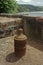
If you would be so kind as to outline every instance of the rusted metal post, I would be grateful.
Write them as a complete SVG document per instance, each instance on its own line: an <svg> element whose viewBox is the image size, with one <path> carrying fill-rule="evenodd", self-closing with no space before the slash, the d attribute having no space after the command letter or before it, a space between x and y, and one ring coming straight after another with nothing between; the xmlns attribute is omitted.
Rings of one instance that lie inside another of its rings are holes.
<svg viewBox="0 0 43 65"><path fill-rule="evenodd" d="M23 29L19 29L18 31L17 29L17 34L14 39L14 44L15 54L16 56L20 56L25 55L26 50L26 46L27 38L23 33Z"/></svg>

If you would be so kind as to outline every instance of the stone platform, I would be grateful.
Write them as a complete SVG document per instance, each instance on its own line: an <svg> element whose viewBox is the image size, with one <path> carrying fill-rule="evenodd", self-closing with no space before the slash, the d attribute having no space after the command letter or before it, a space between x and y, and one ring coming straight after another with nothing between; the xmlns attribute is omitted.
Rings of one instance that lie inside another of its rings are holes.
<svg viewBox="0 0 43 65"><path fill-rule="evenodd" d="M26 52L25 56L20 57L22 58L18 57L18 59L15 55L14 50L14 36L10 36L12 37L8 37L6 38L0 39L0 65L43 65L43 42L41 41L37 41L37 42L32 40L28 40L28 43L26 47Z"/></svg>

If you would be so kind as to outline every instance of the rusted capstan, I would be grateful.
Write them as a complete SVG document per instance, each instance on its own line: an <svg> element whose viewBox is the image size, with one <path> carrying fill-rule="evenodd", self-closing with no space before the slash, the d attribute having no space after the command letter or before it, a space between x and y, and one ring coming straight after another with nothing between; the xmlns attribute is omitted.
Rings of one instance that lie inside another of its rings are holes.
<svg viewBox="0 0 43 65"><path fill-rule="evenodd" d="M23 33L23 28L22 30L21 28L17 30L17 34L14 39L14 44L15 54L16 56L20 56L25 55L26 49L27 38Z"/></svg>

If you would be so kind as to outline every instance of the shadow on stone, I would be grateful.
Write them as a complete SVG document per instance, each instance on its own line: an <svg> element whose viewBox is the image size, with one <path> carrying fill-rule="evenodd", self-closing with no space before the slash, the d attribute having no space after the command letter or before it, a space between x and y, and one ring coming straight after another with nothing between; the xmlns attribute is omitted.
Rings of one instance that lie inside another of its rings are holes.
<svg viewBox="0 0 43 65"><path fill-rule="evenodd" d="M38 41L28 40L28 45L29 45L43 52L43 41Z"/></svg>
<svg viewBox="0 0 43 65"><path fill-rule="evenodd" d="M12 54L8 54L6 57L6 61L11 63L16 62L21 59L23 55L21 56L16 56L15 53L10 53Z"/></svg>

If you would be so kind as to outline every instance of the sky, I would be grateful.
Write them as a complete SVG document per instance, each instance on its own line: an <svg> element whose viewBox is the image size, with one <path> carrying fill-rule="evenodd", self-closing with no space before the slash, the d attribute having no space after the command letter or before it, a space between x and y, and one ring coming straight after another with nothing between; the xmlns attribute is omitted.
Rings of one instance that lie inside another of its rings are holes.
<svg viewBox="0 0 43 65"><path fill-rule="evenodd" d="M23 4L30 4L38 6L43 6L43 0L16 0L18 3Z"/></svg>

